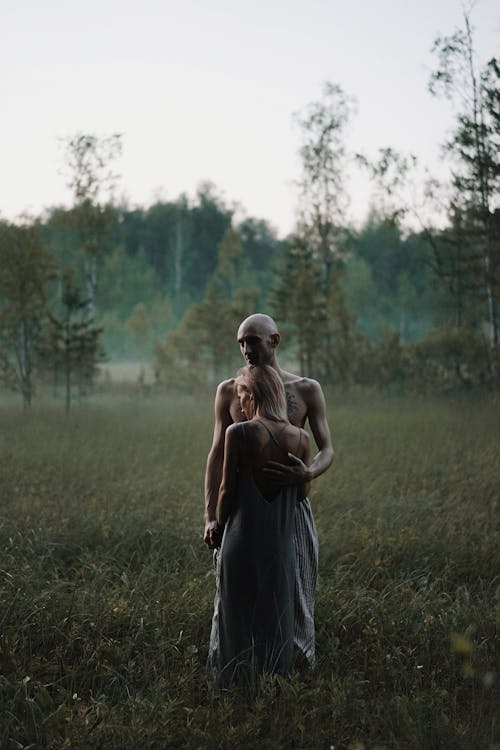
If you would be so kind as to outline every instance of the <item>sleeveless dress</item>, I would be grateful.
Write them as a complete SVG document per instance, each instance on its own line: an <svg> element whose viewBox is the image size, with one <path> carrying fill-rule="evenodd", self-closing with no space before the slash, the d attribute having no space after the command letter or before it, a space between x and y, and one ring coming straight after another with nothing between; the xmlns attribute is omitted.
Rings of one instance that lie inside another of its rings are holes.
<svg viewBox="0 0 500 750"><path fill-rule="evenodd" d="M249 684L262 672L288 675L292 666L294 637L295 573L295 546L293 542L297 504L297 487L282 487L271 501L266 499L257 486L250 467L240 469L233 509L226 524L216 566L216 591L209 652L209 666L221 686L237 683ZM265 424L261 423L268 431L275 443L275 438Z"/></svg>
<svg viewBox="0 0 500 750"><path fill-rule="evenodd" d="M316 583L317 583L319 549L318 536L310 501L306 498L297 504L297 508L295 516L294 537L295 561L295 629L294 642L296 647L303 654L311 669L315 664L315 633L314 618Z"/></svg>

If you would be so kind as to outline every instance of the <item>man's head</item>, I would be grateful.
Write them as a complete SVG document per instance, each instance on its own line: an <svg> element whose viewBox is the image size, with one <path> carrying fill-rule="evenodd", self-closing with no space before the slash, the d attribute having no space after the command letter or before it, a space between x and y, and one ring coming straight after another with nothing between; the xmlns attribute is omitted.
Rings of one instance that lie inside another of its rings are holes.
<svg viewBox="0 0 500 750"><path fill-rule="evenodd" d="M247 362L251 365L267 365L276 366L276 348L280 341L280 336L275 323L272 318L265 314L257 313L246 318L241 324L238 330L237 337L241 352Z"/></svg>

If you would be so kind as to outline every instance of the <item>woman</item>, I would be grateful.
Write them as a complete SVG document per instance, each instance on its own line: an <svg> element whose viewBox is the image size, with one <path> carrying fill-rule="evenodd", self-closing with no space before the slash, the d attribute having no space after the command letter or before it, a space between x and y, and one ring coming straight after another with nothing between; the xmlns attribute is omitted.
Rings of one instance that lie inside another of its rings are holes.
<svg viewBox="0 0 500 750"><path fill-rule="evenodd" d="M209 662L222 685L249 680L258 672L286 674L291 670L293 651L295 554L292 539L296 504L307 495L308 486L280 486L264 473L268 461L289 462L289 452L309 463L309 434L288 422L284 386L278 374L272 367L264 365L245 368L235 382L240 405L247 421L232 424L226 431L223 475L217 505L217 519L224 532L217 562L217 584L210 645Z"/></svg>

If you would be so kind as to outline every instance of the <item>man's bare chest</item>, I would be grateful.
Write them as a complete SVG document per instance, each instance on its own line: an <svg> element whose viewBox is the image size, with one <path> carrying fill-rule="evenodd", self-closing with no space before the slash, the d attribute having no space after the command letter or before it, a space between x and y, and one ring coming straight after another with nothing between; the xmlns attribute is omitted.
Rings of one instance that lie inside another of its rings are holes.
<svg viewBox="0 0 500 750"><path fill-rule="evenodd" d="M287 410L289 421L294 425L298 427L303 427L307 418L307 405L297 387L292 384L285 384L285 389L287 404Z"/></svg>

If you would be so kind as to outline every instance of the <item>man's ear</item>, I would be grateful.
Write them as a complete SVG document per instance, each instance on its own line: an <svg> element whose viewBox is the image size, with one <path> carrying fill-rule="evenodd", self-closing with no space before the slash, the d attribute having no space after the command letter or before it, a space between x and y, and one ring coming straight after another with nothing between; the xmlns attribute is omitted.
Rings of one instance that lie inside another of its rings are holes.
<svg viewBox="0 0 500 750"><path fill-rule="evenodd" d="M273 346L275 348L279 345L280 341L280 334L277 332L271 335Z"/></svg>

